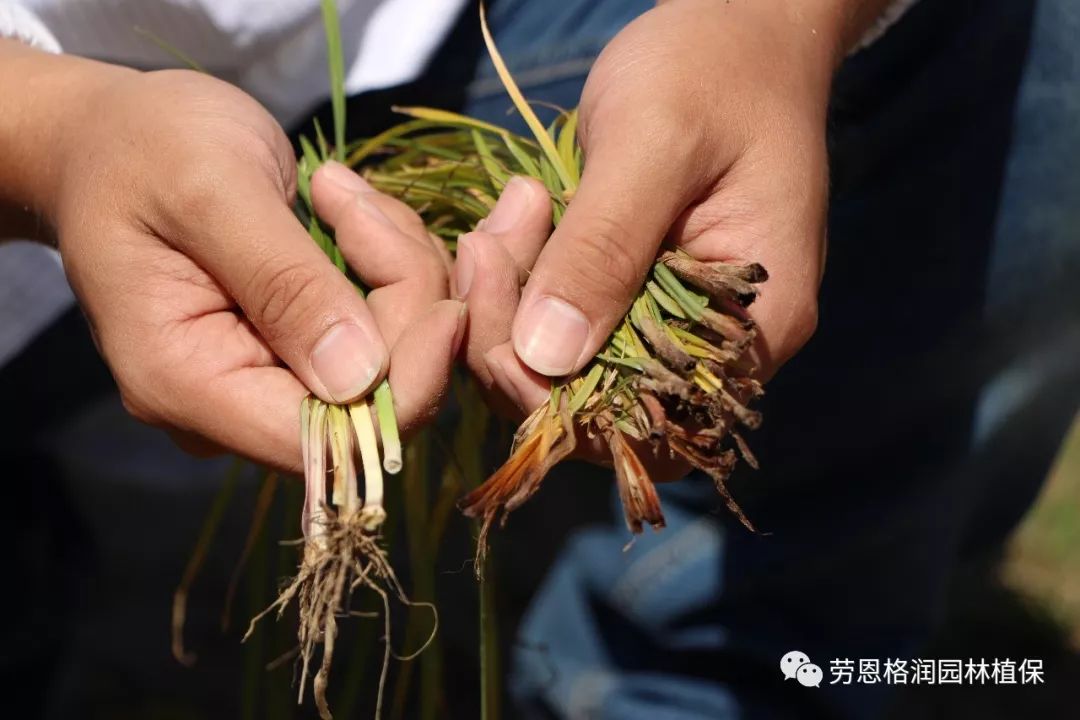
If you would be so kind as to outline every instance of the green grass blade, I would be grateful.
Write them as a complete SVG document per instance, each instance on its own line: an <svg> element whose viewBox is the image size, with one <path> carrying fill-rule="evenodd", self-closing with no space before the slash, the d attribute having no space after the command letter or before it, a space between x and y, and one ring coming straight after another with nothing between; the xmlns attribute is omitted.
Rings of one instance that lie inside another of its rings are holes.
<svg viewBox="0 0 1080 720"><path fill-rule="evenodd" d="M586 376L584 382L572 396L568 405L568 410L572 416L582 409L602 378L604 370L603 366L599 364L595 364Z"/></svg>
<svg viewBox="0 0 1080 720"><path fill-rule="evenodd" d="M335 0L321 0L321 8L327 43L327 55L330 80L331 101L334 126L334 156L340 163L345 161L346 100L344 84L344 60L338 11Z"/></svg>
<svg viewBox="0 0 1080 720"><path fill-rule="evenodd" d="M574 109L566 113L565 120L558 137L558 150L564 164L576 185L580 180L580 168L578 162L577 147L575 142L578 122L578 110Z"/></svg>
<svg viewBox="0 0 1080 720"><path fill-rule="evenodd" d="M321 166L322 160L319 153L306 136L301 136L299 140L301 147L303 158L306 164L306 168L308 178Z"/></svg>
<svg viewBox="0 0 1080 720"><path fill-rule="evenodd" d="M316 140L320 158L323 163L330 159L329 145L327 141L321 124L316 117L313 122L316 134Z"/></svg>
<svg viewBox="0 0 1080 720"><path fill-rule="evenodd" d="M159 48L190 69L205 74L209 74L205 67L189 55L148 29L138 26L133 27L135 33L147 39Z"/></svg>
<svg viewBox="0 0 1080 720"><path fill-rule="evenodd" d="M683 310L688 317L696 322L700 320L703 311L708 303L707 299L686 289L670 270L662 263L655 263L653 271L653 275L659 285Z"/></svg>
<svg viewBox="0 0 1080 720"><path fill-rule="evenodd" d="M487 23L484 5L480 3L481 29L487 49L497 73L513 103L532 132L537 142L556 170L565 189L576 189L577 185L564 165L557 149L546 129L524 97L509 71L494 42Z"/></svg>
<svg viewBox="0 0 1080 720"><path fill-rule="evenodd" d="M490 123L449 111L417 106L396 106L392 108L397 112L421 120L425 120L437 125L443 125L465 127L502 135L508 134L506 129Z"/></svg>
<svg viewBox="0 0 1080 720"><path fill-rule="evenodd" d="M298 194L303 204L303 209L309 217L314 215L311 199L310 190L311 170L306 158L301 157L297 166L297 188Z"/></svg>
<svg viewBox="0 0 1080 720"><path fill-rule="evenodd" d="M540 168L535 160L514 140L513 136L507 133L503 135L504 142L511 154L521 167L523 173L538 179L542 179L542 174Z"/></svg>
<svg viewBox="0 0 1080 720"><path fill-rule="evenodd" d="M667 312L677 318L686 320L687 316L680 306L654 281L650 280L646 284L646 289L656 302Z"/></svg>
<svg viewBox="0 0 1080 720"><path fill-rule="evenodd" d="M484 138L482 133L474 129L470 132L479 157L483 167L490 179L493 187L497 192L504 186L508 179L508 174L500 165L492 153L490 147Z"/></svg>
<svg viewBox="0 0 1080 720"><path fill-rule="evenodd" d="M417 119L399 124L371 138L365 140L356 146L348 155L347 164L353 168L368 158L371 154L382 150L390 141L419 130L425 129L436 125L430 121L421 119Z"/></svg>
<svg viewBox="0 0 1080 720"><path fill-rule="evenodd" d="M334 245L332 241L324 232L316 219L313 217L309 220L308 229L309 234L322 251L332 260L334 260Z"/></svg>
<svg viewBox="0 0 1080 720"><path fill-rule="evenodd" d="M557 193L561 191L561 185L554 169L546 157L541 156L539 165L540 179L551 192Z"/></svg>

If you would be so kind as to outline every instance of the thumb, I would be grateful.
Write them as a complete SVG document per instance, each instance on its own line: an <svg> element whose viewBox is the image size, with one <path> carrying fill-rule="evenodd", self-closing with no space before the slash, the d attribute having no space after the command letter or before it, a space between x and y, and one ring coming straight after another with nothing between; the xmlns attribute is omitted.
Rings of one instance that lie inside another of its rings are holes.
<svg viewBox="0 0 1080 720"><path fill-rule="evenodd" d="M519 358L536 372L550 376L564 376L580 370L600 349L636 297L670 226L693 198L699 185L695 173L677 170L682 159L667 157L661 165L642 142L623 142L617 129L604 127L603 142L590 144L587 162L580 185L563 218L539 256L526 285L512 328L513 347Z"/></svg>
<svg viewBox="0 0 1080 720"><path fill-rule="evenodd" d="M281 191L259 178L251 178L251 182L231 184L229 192L205 198L205 227L214 227L218 242L190 240L194 233L188 233L187 251L219 282L230 297L234 298L261 337L311 391L325 401L343 403L357 399L385 375L389 355L376 323L363 299L349 281L319 249L293 215Z"/></svg>

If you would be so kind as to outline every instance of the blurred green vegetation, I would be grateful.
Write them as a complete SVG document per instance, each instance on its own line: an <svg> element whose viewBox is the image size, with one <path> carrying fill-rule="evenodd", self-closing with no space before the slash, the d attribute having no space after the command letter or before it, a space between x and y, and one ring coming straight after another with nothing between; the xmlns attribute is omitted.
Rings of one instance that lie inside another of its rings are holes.
<svg viewBox="0 0 1080 720"><path fill-rule="evenodd" d="M1064 719L1076 718L1075 688L1080 681L1080 416L1076 418L1037 500L1011 538L1002 556L997 553L970 561L958 568L950 585L950 598L942 627L924 651L922 657L982 657L1037 658L1044 661L1046 684L1003 686L908 686L900 689L886 715L887 720L909 720L916 718L978 717L984 720L1013 720L1017 718Z"/></svg>
<svg viewBox="0 0 1080 720"><path fill-rule="evenodd" d="M1047 482L1036 503L1012 538L1001 571L1001 579L1006 586L1026 598L1039 604L1069 635L1069 643L1080 652L1080 416L1078 416L1054 464Z"/></svg>

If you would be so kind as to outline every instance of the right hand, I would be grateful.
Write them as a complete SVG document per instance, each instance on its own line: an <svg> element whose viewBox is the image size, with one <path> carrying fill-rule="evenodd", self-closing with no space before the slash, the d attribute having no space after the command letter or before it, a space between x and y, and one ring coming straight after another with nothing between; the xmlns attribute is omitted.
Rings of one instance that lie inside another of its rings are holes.
<svg viewBox="0 0 1080 720"><path fill-rule="evenodd" d="M342 165L321 169L313 181L316 207L321 217L335 228L344 257L373 290L365 301L311 240L290 209L296 190L296 160L282 129L254 99L226 83L189 71L136 72L73 58L48 58L37 52L56 78L64 62L82 79L76 96L62 96L50 112L64 132L49 133L56 143L28 185L40 193L31 203L55 230L65 269L129 411L141 420L168 429L191 450L226 448L288 471L300 467L298 407L309 390L327 402L347 402L363 396L390 372L401 423L405 429L434 414L465 322L461 303L447 300L447 264L415 215L397 200L378 194Z"/></svg>

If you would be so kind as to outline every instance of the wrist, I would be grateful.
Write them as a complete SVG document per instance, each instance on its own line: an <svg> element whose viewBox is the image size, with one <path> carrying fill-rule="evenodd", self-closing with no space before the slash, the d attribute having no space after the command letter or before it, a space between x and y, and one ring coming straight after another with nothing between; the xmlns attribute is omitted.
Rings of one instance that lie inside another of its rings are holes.
<svg viewBox="0 0 1080 720"><path fill-rule="evenodd" d="M71 153L79 150L79 137L87 116L86 109L100 89L128 70L71 56L54 55L31 48L16 40L0 39L0 95L15 100L0 106L0 157L5 158L0 168L0 236L12 237L15 233L44 241L52 237L57 197Z"/></svg>
<svg viewBox="0 0 1080 720"><path fill-rule="evenodd" d="M657 6L685 6L689 12L725 15L732 22L761 24L761 28L797 47L811 65L827 77L826 86L831 82L831 76L891 3L887 0L802 0L794 3L757 1L720 2L716 0L657 0Z"/></svg>
<svg viewBox="0 0 1080 720"><path fill-rule="evenodd" d="M668 35L669 42L695 46L694 54L707 59L723 76L725 85L730 88L741 77L750 78L761 90L784 92L794 101L812 100L814 106L824 107L827 103L833 75L844 55L845 22L839 7L844 0L800 0L795 3L761 0L657 0L657 8L664 16L681 18L675 22L681 30Z"/></svg>

